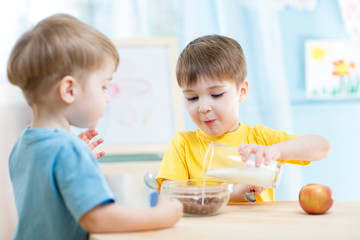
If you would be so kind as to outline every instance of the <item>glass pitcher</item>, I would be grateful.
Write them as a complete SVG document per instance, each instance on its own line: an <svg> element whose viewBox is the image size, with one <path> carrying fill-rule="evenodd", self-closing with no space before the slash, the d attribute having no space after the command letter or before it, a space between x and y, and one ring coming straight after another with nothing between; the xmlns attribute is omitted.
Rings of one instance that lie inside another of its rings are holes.
<svg viewBox="0 0 360 240"><path fill-rule="evenodd" d="M263 161L259 167L255 167L255 154L250 155L249 159L245 162L242 161L242 156L238 153L238 149L234 147L217 143L211 142L206 152L203 167L205 177L206 176L229 181L236 183L246 184L256 186L260 186L270 188L276 188L279 184L281 173L281 163L277 161L271 161L269 165L264 165Z"/></svg>

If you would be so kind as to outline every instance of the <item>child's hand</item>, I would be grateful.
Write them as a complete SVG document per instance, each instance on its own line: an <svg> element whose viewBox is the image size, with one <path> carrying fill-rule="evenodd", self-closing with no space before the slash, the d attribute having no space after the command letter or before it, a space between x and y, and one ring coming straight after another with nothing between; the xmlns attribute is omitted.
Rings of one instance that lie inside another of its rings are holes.
<svg viewBox="0 0 360 240"><path fill-rule="evenodd" d="M235 185L234 186L234 190L232 194L231 193L230 201L242 200L246 199L244 197L244 193L247 192L247 193L254 192L254 196L262 193L266 188L265 187L246 185L248 184L237 184Z"/></svg>
<svg viewBox="0 0 360 240"><path fill-rule="evenodd" d="M242 156L242 161L247 161L252 153L253 154L255 155L255 167L259 167L261 164L263 160L265 165L269 165L272 160L274 160L279 159L280 155L280 151L277 148L269 146L265 146L256 144L249 144L241 143L238 149L239 154L243 155Z"/></svg>
<svg viewBox="0 0 360 240"><path fill-rule="evenodd" d="M79 135L79 138L85 142L89 147L92 152L96 147L104 142L105 141L101 138L91 143L90 142L94 137L98 135L98 132L94 129L90 129L83 132L82 131ZM106 152L102 151L98 153L93 153L97 160L98 159L99 159L105 155L105 153Z"/></svg>
<svg viewBox="0 0 360 240"><path fill-rule="evenodd" d="M164 194L160 193L158 199L158 203L156 207L154 208L160 208L162 212L167 219L167 223L171 226L177 222L183 215L183 206L181 202L177 199L173 198L167 198Z"/></svg>
<svg viewBox="0 0 360 240"><path fill-rule="evenodd" d="M257 195L261 194L265 189L266 191L266 187L256 186L249 186L249 191L245 191L249 193L252 192L254 192L254 196Z"/></svg>

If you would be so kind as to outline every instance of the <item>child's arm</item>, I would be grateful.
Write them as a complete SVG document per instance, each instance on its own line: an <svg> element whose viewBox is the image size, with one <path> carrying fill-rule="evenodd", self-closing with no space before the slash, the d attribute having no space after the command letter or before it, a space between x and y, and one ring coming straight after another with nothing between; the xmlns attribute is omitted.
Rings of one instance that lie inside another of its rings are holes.
<svg viewBox="0 0 360 240"><path fill-rule="evenodd" d="M320 136L314 135L303 135L277 144L271 146L278 149L280 153L279 159L290 160L300 160L315 161L323 159L327 157L331 153L332 147L328 140Z"/></svg>
<svg viewBox="0 0 360 240"><path fill-rule="evenodd" d="M81 217L80 222L81 226L87 231L93 233L127 232L132 231L148 230L164 228L173 226L183 216L183 208L181 203L176 199L169 199L160 194L159 197L157 206L149 209L139 209L131 208L117 204L112 203L110 204L100 205L92 209Z"/></svg>
<svg viewBox="0 0 360 240"><path fill-rule="evenodd" d="M320 136L314 135L303 135L277 144L266 146L254 144L241 144L238 149L240 154L242 154L244 162L249 158L250 154L256 154L256 165L259 166L263 158L265 159L265 165L269 164L271 160L275 160L279 159L286 160L302 160L313 161L320 160L328 156L332 149L331 144L324 138Z"/></svg>

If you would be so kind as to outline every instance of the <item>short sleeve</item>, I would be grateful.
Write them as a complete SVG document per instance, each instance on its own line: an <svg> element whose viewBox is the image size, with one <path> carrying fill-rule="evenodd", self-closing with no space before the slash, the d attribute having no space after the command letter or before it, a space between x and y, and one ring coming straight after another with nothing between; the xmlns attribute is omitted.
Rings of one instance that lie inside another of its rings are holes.
<svg viewBox="0 0 360 240"><path fill-rule="evenodd" d="M255 137L253 138L257 139L258 143L259 144L266 145L268 146L283 142L297 137L301 135L291 134L289 134L283 131L275 130L262 125L258 125L254 127L254 133ZM302 165L307 165L311 163L311 161L301 160L281 160L279 159L278 161L284 164L285 163L295 164Z"/></svg>
<svg viewBox="0 0 360 240"><path fill-rule="evenodd" d="M85 144L74 145L70 144L65 146L64 146L57 159L55 166L55 181L65 204L76 220L78 220L87 212L99 204L104 204L114 202L114 196L103 174L97 161L89 149Z"/></svg>

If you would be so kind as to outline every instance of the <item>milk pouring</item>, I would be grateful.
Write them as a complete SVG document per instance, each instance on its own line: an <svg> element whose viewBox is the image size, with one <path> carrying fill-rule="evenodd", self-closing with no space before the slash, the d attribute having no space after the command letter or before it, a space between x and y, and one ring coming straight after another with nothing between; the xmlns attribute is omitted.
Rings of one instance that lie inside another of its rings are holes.
<svg viewBox="0 0 360 240"><path fill-rule="evenodd" d="M271 188L275 188L278 186L281 174L281 162L273 161L268 165L264 165L263 161L259 167L255 167L255 155L251 155L247 161L243 163L241 155L238 154L237 148L212 142L209 146L205 156L203 169L204 173L204 176L212 177L237 183L266 187Z"/></svg>

